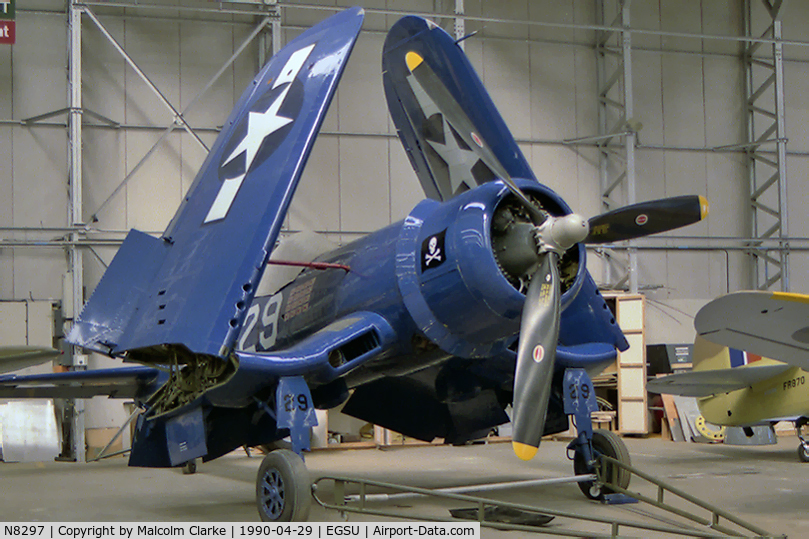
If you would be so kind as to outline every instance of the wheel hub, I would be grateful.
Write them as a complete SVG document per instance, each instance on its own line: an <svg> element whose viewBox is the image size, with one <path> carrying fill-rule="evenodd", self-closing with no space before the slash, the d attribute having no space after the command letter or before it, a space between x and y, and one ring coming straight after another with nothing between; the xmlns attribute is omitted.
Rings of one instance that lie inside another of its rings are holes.
<svg viewBox="0 0 809 539"><path fill-rule="evenodd" d="M283 479L278 471L273 469L266 472L262 480L262 505L269 516L274 520L280 516L284 509L285 497L285 492Z"/></svg>

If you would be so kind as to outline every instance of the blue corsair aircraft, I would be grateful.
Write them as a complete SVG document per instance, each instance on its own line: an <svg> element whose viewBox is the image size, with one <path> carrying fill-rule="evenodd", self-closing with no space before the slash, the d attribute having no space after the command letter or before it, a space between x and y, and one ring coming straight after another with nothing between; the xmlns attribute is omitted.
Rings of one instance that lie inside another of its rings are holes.
<svg viewBox="0 0 809 539"><path fill-rule="evenodd" d="M629 461L625 445L611 433L592 429L589 418L595 398L587 375L598 372L629 346L586 270L584 244L621 241L683 226L703 219L708 208L702 197L690 196L638 204L585 220L573 212L557 194L539 183L462 50L444 30L419 17L404 17L391 28L383 49L383 79L390 112L427 197L405 219L331 252L318 252L295 235L274 252L290 201L362 22L364 11L355 7L331 17L290 42L261 71L239 101L170 225L159 239L131 230L67 337L70 343L142 366L37 376L0 378L0 397L87 397L95 395L134 398L141 407L129 462L130 466L173 467L200 457L208 461L239 447L266 444L290 436L293 450L274 450L264 458L257 477L257 504L262 520L306 519L310 502L310 481L300 453L307 450L316 410L345 404L343 412L418 439L463 444L510 420L503 409L512 404L513 446L518 457L529 460L537 451L542 435L568 429L567 413L575 415L581 435L571 443L576 474L592 473L598 453ZM310 254L294 271L272 264L282 251ZM587 496L601 497L600 485L593 481L581 485Z"/></svg>

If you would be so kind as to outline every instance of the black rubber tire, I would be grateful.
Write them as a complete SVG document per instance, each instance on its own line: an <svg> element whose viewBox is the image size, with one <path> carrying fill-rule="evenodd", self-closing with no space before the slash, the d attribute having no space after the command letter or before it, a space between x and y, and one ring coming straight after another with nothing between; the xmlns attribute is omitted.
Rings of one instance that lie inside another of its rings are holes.
<svg viewBox="0 0 809 539"><path fill-rule="evenodd" d="M185 475L191 475L196 473L197 469L197 459L192 459L184 464L182 468L182 473Z"/></svg>
<svg viewBox="0 0 809 539"><path fill-rule="evenodd" d="M256 499L257 507L261 520L267 522L307 521L311 504L311 481L309 473L302 458L294 452L284 449L273 451L264 457L259 469L256 482Z"/></svg>
<svg viewBox="0 0 809 539"><path fill-rule="evenodd" d="M598 454L606 455L626 465L631 465L629 452L622 439L613 432L603 429L594 429L592 441L593 450ZM606 494L615 492L607 487L601 487L594 481L578 482L580 489L584 495L590 499L599 500ZM574 456L574 471L576 475L595 473L594 469L588 467L582 454L577 451ZM629 471L619 467L616 485L625 489L629 486L631 475ZM611 465L607 470L609 478L613 472Z"/></svg>
<svg viewBox="0 0 809 539"><path fill-rule="evenodd" d="M802 444L801 443L798 447L798 456L800 461L806 463L804 462L809 462L809 449L808 449Z"/></svg>

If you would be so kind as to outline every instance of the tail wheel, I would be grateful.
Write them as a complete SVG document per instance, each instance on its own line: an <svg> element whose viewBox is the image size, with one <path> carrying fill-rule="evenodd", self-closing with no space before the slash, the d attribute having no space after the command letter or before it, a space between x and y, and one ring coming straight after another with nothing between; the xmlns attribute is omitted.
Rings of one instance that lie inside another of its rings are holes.
<svg viewBox="0 0 809 539"><path fill-rule="evenodd" d="M284 449L273 451L264 457L258 472L256 487L256 499L259 515L262 521L274 522L307 521L311 503L311 480L302 458L294 452Z"/></svg>
<svg viewBox="0 0 809 539"><path fill-rule="evenodd" d="M596 456L605 455L614 459L625 465L630 465L630 458L628 450L622 439L612 432L604 429L594 429L592 439L592 446ZM614 492L613 490L594 481L578 482L579 487L585 496L591 499L601 499L606 494ZM614 479L614 484L622 488L626 489L629 485L631 475L629 471L613 465L608 465L606 479L610 480ZM596 473L595 468L589 466L581 452L577 451L574 456L574 471L576 475L582 475Z"/></svg>

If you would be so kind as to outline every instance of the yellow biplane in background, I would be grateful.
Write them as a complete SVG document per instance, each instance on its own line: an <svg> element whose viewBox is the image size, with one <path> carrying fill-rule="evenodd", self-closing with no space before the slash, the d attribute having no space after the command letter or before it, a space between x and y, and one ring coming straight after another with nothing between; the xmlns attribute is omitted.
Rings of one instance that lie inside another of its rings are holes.
<svg viewBox="0 0 809 539"><path fill-rule="evenodd" d="M809 440L802 435L802 428L809 423L809 297L801 294L745 291L725 295L709 303L699 311L695 319L696 339L693 352L693 371L670 375L649 381L647 388L650 392L697 397L699 409L706 421L717 425L745 427L786 420L795 422L800 444L797 451L802 462L809 462Z"/></svg>

